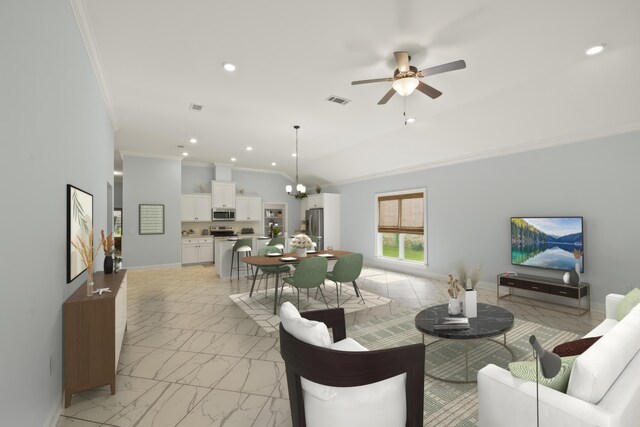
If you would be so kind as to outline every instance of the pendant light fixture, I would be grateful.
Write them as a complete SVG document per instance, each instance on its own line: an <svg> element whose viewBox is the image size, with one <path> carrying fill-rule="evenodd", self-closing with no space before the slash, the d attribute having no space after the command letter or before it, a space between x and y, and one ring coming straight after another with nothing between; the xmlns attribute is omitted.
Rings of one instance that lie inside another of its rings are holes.
<svg viewBox="0 0 640 427"><path fill-rule="evenodd" d="M294 125L296 136L296 147L295 151L296 173L295 179L296 185L296 193L292 194L293 189L292 185L286 185L285 189L288 195L292 195L297 198L302 198L306 196L306 187L299 182L298 169L299 156L298 155L298 131L300 127L299 125Z"/></svg>

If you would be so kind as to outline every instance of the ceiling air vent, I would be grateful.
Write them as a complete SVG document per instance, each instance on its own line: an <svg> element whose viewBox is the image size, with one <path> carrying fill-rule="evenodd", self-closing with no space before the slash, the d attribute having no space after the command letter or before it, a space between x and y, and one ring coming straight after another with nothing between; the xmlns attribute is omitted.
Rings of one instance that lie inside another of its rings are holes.
<svg viewBox="0 0 640 427"><path fill-rule="evenodd" d="M333 95L325 99L327 101L335 103L342 105L345 105L352 101L350 100Z"/></svg>
<svg viewBox="0 0 640 427"><path fill-rule="evenodd" d="M191 111L195 111L199 112L203 110L203 105L200 105L191 103L189 108Z"/></svg>

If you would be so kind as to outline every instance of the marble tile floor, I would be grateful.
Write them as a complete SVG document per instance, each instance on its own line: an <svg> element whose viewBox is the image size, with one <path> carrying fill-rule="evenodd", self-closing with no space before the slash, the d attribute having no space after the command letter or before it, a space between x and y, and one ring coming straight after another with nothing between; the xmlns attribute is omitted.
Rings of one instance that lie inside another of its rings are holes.
<svg viewBox="0 0 640 427"><path fill-rule="evenodd" d="M58 422L57 427L140 426L232 426L254 427L291 425L284 364L280 356L277 332L267 333L230 300L229 295L249 291L250 283L247 279L234 280L216 278L214 267L198 265L176 269L128 272L128 327L119 361L116 394L112 396L106 386L74 395L71 406L64 410ZM391 303L346 314L347 325L355 325L413 307L418 308L448 301L446 285L439 281L366 267L358 282L362 289L393 299ZM511 311L518 318L560 329L586 333L602 320L603 314L594 312L578 317L544 309L542 302L536 307L502 300L501 305ZM495 303L495 292L481 289L479 295L480 302Z"/></svg>

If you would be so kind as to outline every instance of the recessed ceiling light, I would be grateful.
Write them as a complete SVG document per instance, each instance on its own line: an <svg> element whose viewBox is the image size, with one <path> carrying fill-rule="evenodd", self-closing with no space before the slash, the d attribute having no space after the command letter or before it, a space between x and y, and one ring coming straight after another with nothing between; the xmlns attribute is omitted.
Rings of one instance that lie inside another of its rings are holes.
<svg viewBox="0 0 640 427"><path fill-rule="evenodd" d="M233 162L237 161L236 160L235 156L234 158L233 156L230 160Z"/></svg>
<svg viewBox="0 0 640 427"><path fill-rule="evenodd" d="M292 157L296 157L298 155L296 153L292 153Z"/></svg>
<svg viewBox="0 0 640 427"><path fill-rule="evenodd" d="M246 149L248 151L252 151L253 148L251 146L247 146Z"/></svg>
<svg viewBox="0 0 640 427"><path fill-rule="evenodd" d="M191 138L189 141L194 144L197 143L197 139L195 138Z"/></svg>
<svg viewBox="0 0 640 427"><path fill-rule="evenodd" d="M123 174L123 172L122 171L118 171L114 170L114 176L122 176Z"/></svg>
<svg viewBox="0 0 640 427"><path fill-rule="evenodd" d="M236 70L236 66L234 64L227 62L226 62L222 64L222 65L225 70L229 72L232 72Z"/></svg>
<svg viewBox="0 0 640 427"><path fill-rule="evenodd" d="M187 156L190 154L187 152L182 152L182 155L186 157Z"/></svg>
<svg viewBox="0 0 640 427"><path fill-rule="evenodd" d="M602 52L606 46L606 44L601 44L599 45L593 46L587 49L585 53L590 56L596 55Z"/></svg>
<svg viewBox="0 0 640 427"><path fill-rule="evenodd" d="M271 163L272 166L276 166L276 163L274 162Z"/></svg>
<svg viewBox="0 0 640 427"><path fill-rule="evenodd" d="M406 122L409 124L414 123L416 119L412 117L410 117L406 119Z"/></svg>

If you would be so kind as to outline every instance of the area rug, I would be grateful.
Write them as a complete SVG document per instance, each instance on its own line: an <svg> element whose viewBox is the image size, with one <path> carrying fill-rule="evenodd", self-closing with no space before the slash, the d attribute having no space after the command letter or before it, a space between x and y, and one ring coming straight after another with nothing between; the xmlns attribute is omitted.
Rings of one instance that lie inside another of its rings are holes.
<svg viewBox="0 0 640 427"><path fill-rule="evenodd" d="M249 292L233 295L229 297L254 320L266 333L277 332L280 321L279 315L273 315L274 293L272 282L265 295L264 285L250 297ZM336 285L328 281L322 289L329 307L337 307L338 296L340 305L347 313L390 303L392 299L359 289L364 301L356 296L354 288L350 285L343 284L339 296L336 293ZM300 311L327 309L320 293L316 294L316 289L311 289L308 298L305 290L300 290ZM285 286L281 304L288 300L297 306L298 302L296 290L289 286Z"/></svg>
<svg viewBox="0 0 640 427"><path fill-rule="evenodd" d="M478 425L477 384L453 384L425 377L424 425L469 427ZM347 335L371 350L394 347L422 342L422 336L414 326L415 310L402 312L348 328ZM576 333L562 331L534 323L516 319L513 328L507 334L507 344L514 354L516 360L532 359L531 347L528 342L529 335L534 334L545 348L552 348L561 343L580 338ZM427 347L425 358L425 371L433 375L458 380L464 379L465 374L464 351L464 343L446 340ZM469 377L475 379L478 370L490 363L506 368L511 359L511 353L497 343L480 340L472 342L469 354ZM435 342L434 338L426 338L425 343Z"/></svg>

